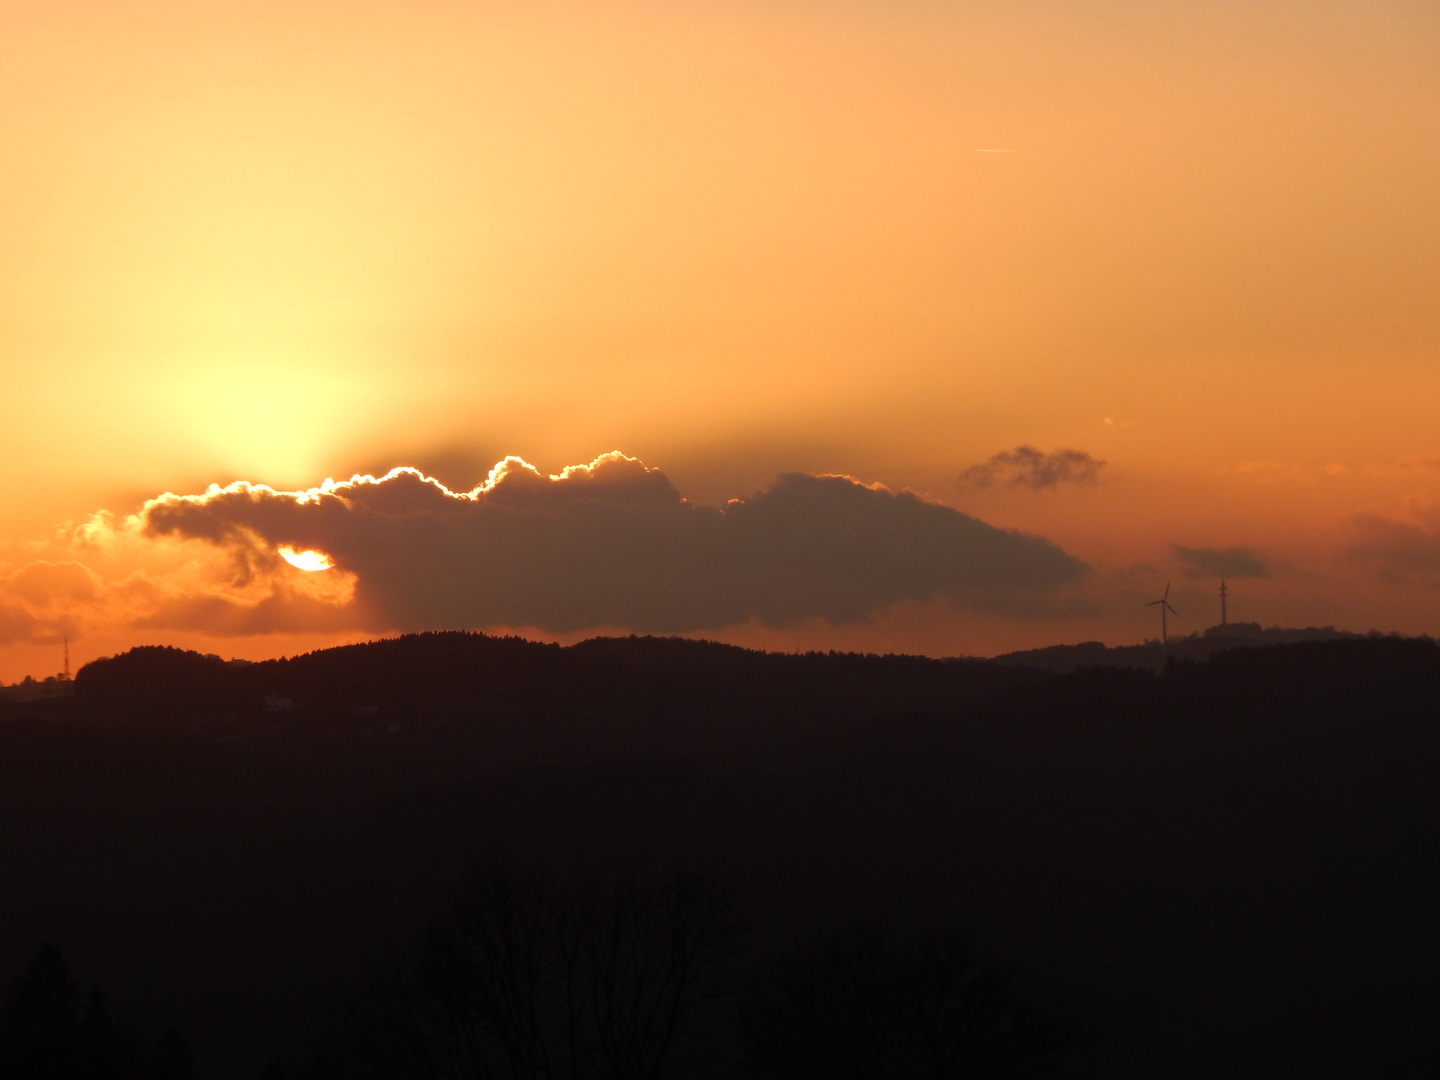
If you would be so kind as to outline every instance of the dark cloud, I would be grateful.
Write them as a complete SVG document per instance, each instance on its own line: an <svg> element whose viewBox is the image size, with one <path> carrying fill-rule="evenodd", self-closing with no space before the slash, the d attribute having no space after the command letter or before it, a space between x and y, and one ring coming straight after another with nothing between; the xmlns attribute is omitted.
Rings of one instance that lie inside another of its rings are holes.
<svg viewBox="0 0 1440 1080"><path fill-rule="evenodd" d="M94 600L99 594L98 576L78 562L70 561L58 563L40 560L13 573L5 584L8 595L39 605L50 605L62 600L81 601Z"/></svg>
<svg viewBox="0 0 1440 1080"><path fill-rule="evenodd" d="M787 474L756 495L714 509L685 501L664 474L620 454L611 454L547 478L516 457L497 465L486 485L460 495L408 468L296 493L239 483L198 496L165 496L146 505L141 518L146 535L200 539L232 552L242 576L299 574L281 564L274 550L282 544L325 551L354 583L354 609L369 627L391 628L534 626L556 633L610 625L657 633L712 629L750 621L777 627L816 617L835 623L862 621L892 602L947 597L962 607L1015 614L1047 610L1056 590L1083 577L1086 566L1045 539L995 528L943 505L843 477Z"/></svg>
<svg viewBox="0 0 1440 1080"><path fill-rule="evenodd" d="M956 480L960 487L987 488L999 483L1039 490L1057 487L1062 484L1094 484L1106 463L1081 450L1063 449L1046 454L1031 446L1020 446L1013 450L995 454L984 463L966 468Z"/></svg>
<svg viewBox="0 0 1440 1080"><path fill-rule="evenodd" d="M1350 542L1344 553L1345 560L1353 564L1371 566L1384 580L1400 583L1440 584L1440 511L1421 512L1419 522L1406 522L1371 514L1356 515L1350 521Z"/></svg>
<svg viewBox="0 0 1440 1080"><path fill-rule="evenodd" d="M1219 577L1236 579L1247 578L1264 578L1272 575L1267 562L1251 549L1241 547L1221 548L1191 548L1171 543L1171 548L1176 558L1185 568L1186 576L1192 579Z"/></svg>
<svg viewBox="0 0 1440 1080"><path fill-rule="evenodd" d="M39 626L37 619L21 606L0 602L0 645L36 637Z"/></svg>
<svg viewBox="0 0 1440 1080"><path fill-rule="evenodd" d="M22 640L55 640L75 630L74 608L92 605L101 598L101 586L98 576L75 561L51 561L42 559L0 576L0 643Z"/></svg>
<svg viewBox="0 0 1440 1080"><path fill-rule="evenodd" d="M293 590L281 588L256 602L248 603L225 596L186 596L164 597L151 611L134 619L132 624L138 628L152 630L198 629L219 636L239 636L272 632L341 631L354 628L354 620L345 608Z"/></svg>

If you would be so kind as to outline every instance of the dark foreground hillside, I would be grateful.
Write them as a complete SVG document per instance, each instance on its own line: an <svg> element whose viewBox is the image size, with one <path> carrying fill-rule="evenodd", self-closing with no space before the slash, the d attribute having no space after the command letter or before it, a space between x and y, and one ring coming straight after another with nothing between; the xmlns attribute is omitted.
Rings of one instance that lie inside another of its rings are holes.
<svg viewBox="0 0 1440 1080"><path fill-rule="evenodd" d="M552 873L703 865L734 888L747 920L746 956L867 913L901 926L966 925L1046 1000L1063 1004L1089 1040L1084 1055L1097 1076L1430 1076L1440 1058L1440 650L1428 642L1386 639L1319 642L1229 652L1161 672L1096 668L1059 676L982 663L851 656L768 656L690 642L618 638L564 649L472 635L426 635L243 667L173 651L143 650L82 670L74 698L9 707L0 734L0 978L17 972L45 939L140 1020L185 1031L203 1076L254 1077L278 1054L299 1072L309 1026L386 944L405 942L472 857L501 848Z"/></svg>

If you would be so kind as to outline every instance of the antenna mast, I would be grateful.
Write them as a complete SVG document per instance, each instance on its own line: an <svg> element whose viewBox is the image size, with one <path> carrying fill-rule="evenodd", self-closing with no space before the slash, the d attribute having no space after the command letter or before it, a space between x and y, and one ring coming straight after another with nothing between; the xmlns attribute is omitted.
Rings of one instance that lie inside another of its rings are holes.
<svg viewBox="0 0 1440 1080"><path fill-rule="evenodd" d="M1221 625L1223 626L1227 624L1227 598L1228 592L1225 580L1222 578L1219 590L1222 614Z"/></svg>

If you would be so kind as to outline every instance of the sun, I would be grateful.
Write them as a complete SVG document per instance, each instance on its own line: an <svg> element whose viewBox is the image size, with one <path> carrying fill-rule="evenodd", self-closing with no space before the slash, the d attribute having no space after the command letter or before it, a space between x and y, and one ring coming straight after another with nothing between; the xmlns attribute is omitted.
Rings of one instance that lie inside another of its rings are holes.
<svg viewBox="0 0 1440 1080"><path fill-rule="evenodd" d="M334 565L333 559L328 555L320 551L311 549L299 550L287 545L282 545L277 548L279 555L292 565L301 570L310 572L331 569Z"/></svg>

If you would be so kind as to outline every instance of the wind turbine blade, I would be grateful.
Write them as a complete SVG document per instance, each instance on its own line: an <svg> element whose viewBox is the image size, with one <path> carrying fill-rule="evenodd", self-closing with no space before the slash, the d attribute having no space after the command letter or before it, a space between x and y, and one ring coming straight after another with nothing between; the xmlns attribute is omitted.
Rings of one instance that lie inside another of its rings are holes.
<svg viewBox="0 0 1440 1080"><path fill-rule="evenodd" d="M1162 599L1164 600L1168 600L1168 596L1171 586L1171 582L1167 581Z"/></svg>
<svg viewBox="0 0 1440 1080"><path fill-rule="evenodd" d="M1170 612L1178 617L1178 613L1167 601L1163 604Z"/></svg>

